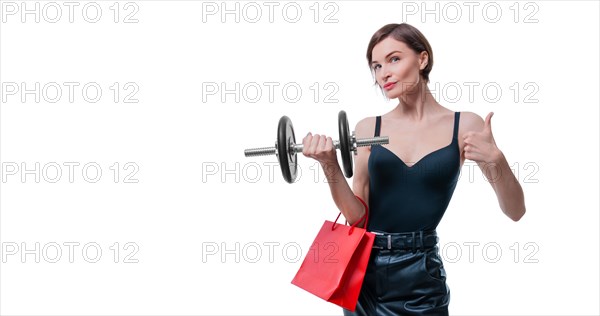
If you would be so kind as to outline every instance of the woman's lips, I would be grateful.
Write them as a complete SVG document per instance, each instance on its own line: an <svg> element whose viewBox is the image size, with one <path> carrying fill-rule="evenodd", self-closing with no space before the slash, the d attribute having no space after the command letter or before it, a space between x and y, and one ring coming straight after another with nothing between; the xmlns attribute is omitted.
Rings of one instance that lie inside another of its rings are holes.
<svg viewBox="0 0 600 316"><path fill-rule="evenodd" d="M389 83L385 85L384 84L384 89L389 90L393 88L395 86L396 82L392 83Z"/></svg>

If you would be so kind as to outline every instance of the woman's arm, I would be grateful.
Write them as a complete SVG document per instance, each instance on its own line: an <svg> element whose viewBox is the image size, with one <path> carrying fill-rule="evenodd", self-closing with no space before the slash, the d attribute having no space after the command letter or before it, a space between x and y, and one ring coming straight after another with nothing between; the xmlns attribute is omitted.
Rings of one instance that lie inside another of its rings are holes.
<svg viewBox="0 0 600 316"><path fill-rule="evenodd" d="M358 196L368 204L368 168L367 164L370 151L370 147L359 147L356 156L354 156L353 189L351 189L345 177L337 159L337 154L333 150L333 155L329 152L329 159L318 159L320 164L327 179L332 197L336 205L347 221L352 224L361 219L365 214L365 206L355 197ZM356 138L371 137L366 134L370 124L368 119L363 119L356 125L355 132ZM323 157L326 155L318 151L323 150L328 151L328 149L309 149L312 136L308 136L302 141L307 150L306 154L310 157ZM364 221L357 225L357 227L364 227ZM373 127L370 131L374 131L374 122ZM328 139L328 142L332 140Z"/></svg>
<svg viewBox="0 0 600 316"><path fill-rule="evenodd" d="M463 152L465 158L476 161L479 167L494 190L496 194L501 211L514 221L520 220L526 211L524 200L524 194L522 188L513 173L503 153L497 146L493 137L491 129L491 119L493 112L488 115L485 121L477 114L470 112L465 112L466 130L463 136L464 147Z"/></svg>
<svg viewBox="0 0 600 316"><path fill-rule="evenodd" d="M524 200L524 194L522 188L513 173L503 153L499 149L491 162L487 163L477 162L480 168L488 180L495 192L501 209L506 215L514 221L519 221L526 211Z"/></svg>

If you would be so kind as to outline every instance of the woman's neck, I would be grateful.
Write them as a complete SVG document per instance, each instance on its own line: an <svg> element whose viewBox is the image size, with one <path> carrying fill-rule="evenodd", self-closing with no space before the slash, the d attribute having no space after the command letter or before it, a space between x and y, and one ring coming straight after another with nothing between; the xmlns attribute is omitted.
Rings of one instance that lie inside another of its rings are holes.
<svg viewBox="0 0 600 316"><path fill-rule="evenodd" d="M390 112L390 116L395 117L403 117L413 122L418 123L427 120L443 111L443 107L434 99L426 84L422 83L417 91L413 92L400 97L399 102L396 108Z"/></svg>

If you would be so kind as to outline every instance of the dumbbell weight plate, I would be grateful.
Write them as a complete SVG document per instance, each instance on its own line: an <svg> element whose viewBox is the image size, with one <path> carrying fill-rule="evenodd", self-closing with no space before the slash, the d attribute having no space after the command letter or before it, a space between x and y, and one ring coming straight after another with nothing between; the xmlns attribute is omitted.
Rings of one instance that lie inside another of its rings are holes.
<svg viewBox="0 0 600 316"><path fill-rule="evenodd" d="M353 159L352 155L353 149L348 121L347 117L346 112L342 110L338 115L339 140L340 148L340 153L342 158L343 168L344 173L347 178L353 177Z"/></svg>
<svg viewBox="0 0 600 316"><path fill-rule="evenodd" d="M295 181L297 174L297 154L292 150L296 142L292 123L290 117L284 116L279 120L277 135L277 153L280 166L284 178L288 183L292 183Z"/></svg>

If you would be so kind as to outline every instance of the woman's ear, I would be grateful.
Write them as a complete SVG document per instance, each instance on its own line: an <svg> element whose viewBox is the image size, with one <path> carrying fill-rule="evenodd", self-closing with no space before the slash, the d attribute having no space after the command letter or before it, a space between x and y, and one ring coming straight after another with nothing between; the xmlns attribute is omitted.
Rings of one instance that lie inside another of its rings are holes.
<svg viewBox="0 0 600 316"><path fill-rule="evenodd" d="M420 70L422 70L427 66L428 62L428 54L426 51L422 51L424 52L421 52L419 59L420 66Z"/></svg>

